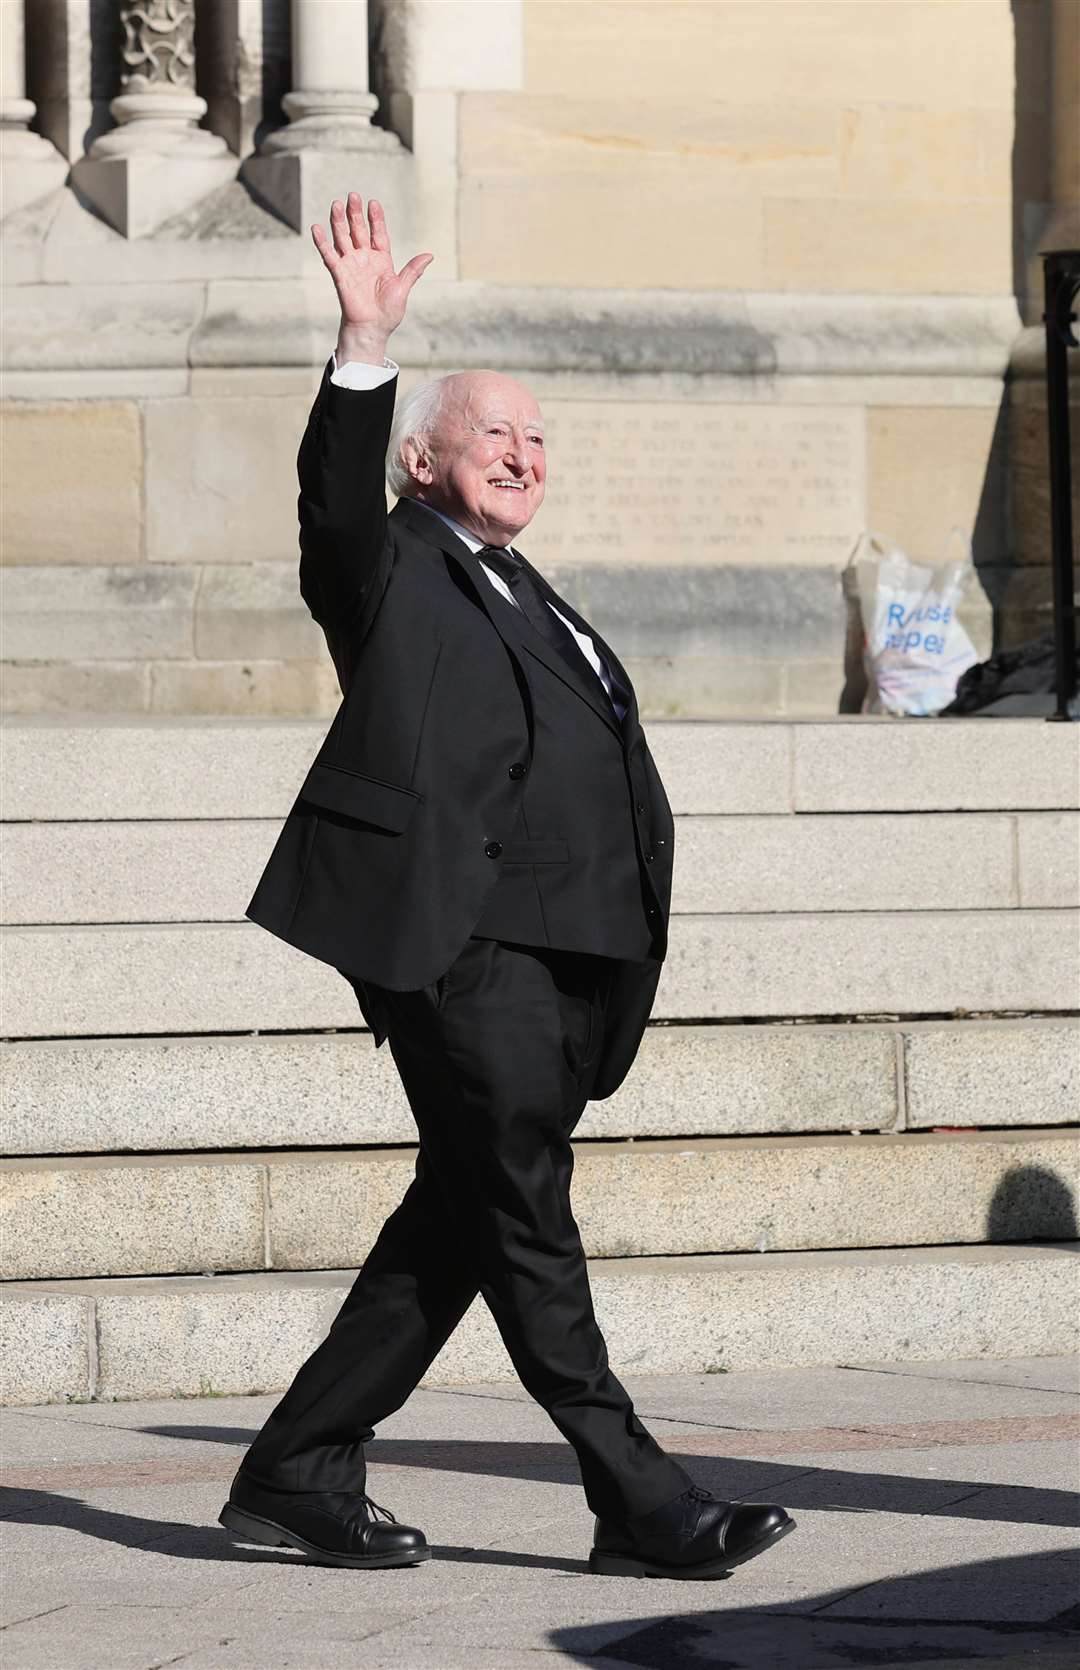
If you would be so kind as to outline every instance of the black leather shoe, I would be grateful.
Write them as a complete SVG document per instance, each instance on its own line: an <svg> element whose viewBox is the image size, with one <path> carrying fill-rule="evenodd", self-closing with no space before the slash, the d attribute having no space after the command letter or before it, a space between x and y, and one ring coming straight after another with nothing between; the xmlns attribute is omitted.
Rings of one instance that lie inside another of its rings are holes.
<svg viewBox="0 0 1080 1670"><path fill-rule="evenodd" d="M317 1563L357 1568L411 1565L429 1559L431 1551L421 1530L399 1523L392 1514L361 1491L289 1492L274 1490L251 1479L240 1468L233 1482L228 1500L218 1517L221 1524L241 1540L296 1548Z"/></svg>
<svg viewBox="0 0 1080 1670"><path fill-rule="evenodd" d="M727 1502L695 1484L677 1498L645 1514L622 1520L597 1518L589 1568L595 1573L638 1577L657 1576L684 1579L703 1579L719 1576L770 1547L795 1528L795 1521L780 1507L772 1504Z"/></svg>

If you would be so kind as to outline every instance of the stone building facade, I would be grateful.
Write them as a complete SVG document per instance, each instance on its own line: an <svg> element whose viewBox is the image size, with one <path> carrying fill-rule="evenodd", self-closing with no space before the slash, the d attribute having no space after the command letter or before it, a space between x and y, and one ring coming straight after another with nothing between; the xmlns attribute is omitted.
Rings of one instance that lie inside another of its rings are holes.
<svg viewBox="0 0 1080 1670"><path fill-rule="evenodd" d="M335 296L307 230L350 187L385 201L398 255L436 252L395 348L409 382L453 367L495 365L531 382L550 420L551 489L524 547L624 651L649 715L777 717L836 713L843 682L844 614L838 575L860 527L879 529L918 558L935 559L954 524L972 535L978 574L965 613L980 651L1045 629L1050 597L1039 249L1080 243L1080 8L1069 0L352 0L0 0L4 281L4 697L8 712L331 714L339 698L332 666L296 588L295 450L336 326Z"/></svg>

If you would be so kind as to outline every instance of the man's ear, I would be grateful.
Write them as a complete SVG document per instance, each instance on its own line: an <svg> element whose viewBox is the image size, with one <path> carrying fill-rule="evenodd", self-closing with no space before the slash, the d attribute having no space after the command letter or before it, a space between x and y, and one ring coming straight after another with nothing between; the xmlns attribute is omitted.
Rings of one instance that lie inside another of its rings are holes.
<svg viewBox="0 0 1080 1670"><path fill-rule="evenodd" d="M411 478L422 485L430 485L434 479L430 460L420 438L411 435L403 441L400 448L401 460Z"/></svg>

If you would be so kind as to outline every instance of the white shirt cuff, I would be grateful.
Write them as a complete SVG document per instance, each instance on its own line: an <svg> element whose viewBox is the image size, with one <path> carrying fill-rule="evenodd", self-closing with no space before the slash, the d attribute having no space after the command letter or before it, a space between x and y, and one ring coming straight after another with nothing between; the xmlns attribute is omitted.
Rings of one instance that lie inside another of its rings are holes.
<svg viewBox="0 0 1080 1670"><path fill-rule="evenodd" d="M385 357L382 366L361 362L347 362L339 368L335 351L331 356L334 368L330 380L336 385L355 390L372 390L382 385L398 374L400 367L392 360Z"/></svg>

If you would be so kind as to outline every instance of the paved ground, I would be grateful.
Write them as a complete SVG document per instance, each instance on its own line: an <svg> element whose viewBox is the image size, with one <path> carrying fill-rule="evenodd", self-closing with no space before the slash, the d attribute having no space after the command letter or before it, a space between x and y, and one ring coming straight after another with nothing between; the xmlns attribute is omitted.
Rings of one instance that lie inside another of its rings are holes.
<svg viewBox="0 0 1080 1670"><path fill-rule="evenodd" d="M585 1568L592 1527L571 1454L543 1415L515 1385L419 1391L370 1448L372 1496L426 1531L436 1556L425 1567L359 1573L309 1565L282 1551L235 1546L215 1520L240 1454L276 1399L267 1397L37 1407L5 1413L4 1670L323 1670L442 1670L585 1664L599 1669L830 1670L833 1666L1080 1667L1080 1541L1076 1534L1078 1367L1076 1359L1003 1360L631 1379L638 1410L668 1449L687 1460L696 1478L727 1496L782 1501L799 1525L776 1549L718 1581L696 1584L594 1577Z"/></svg>

